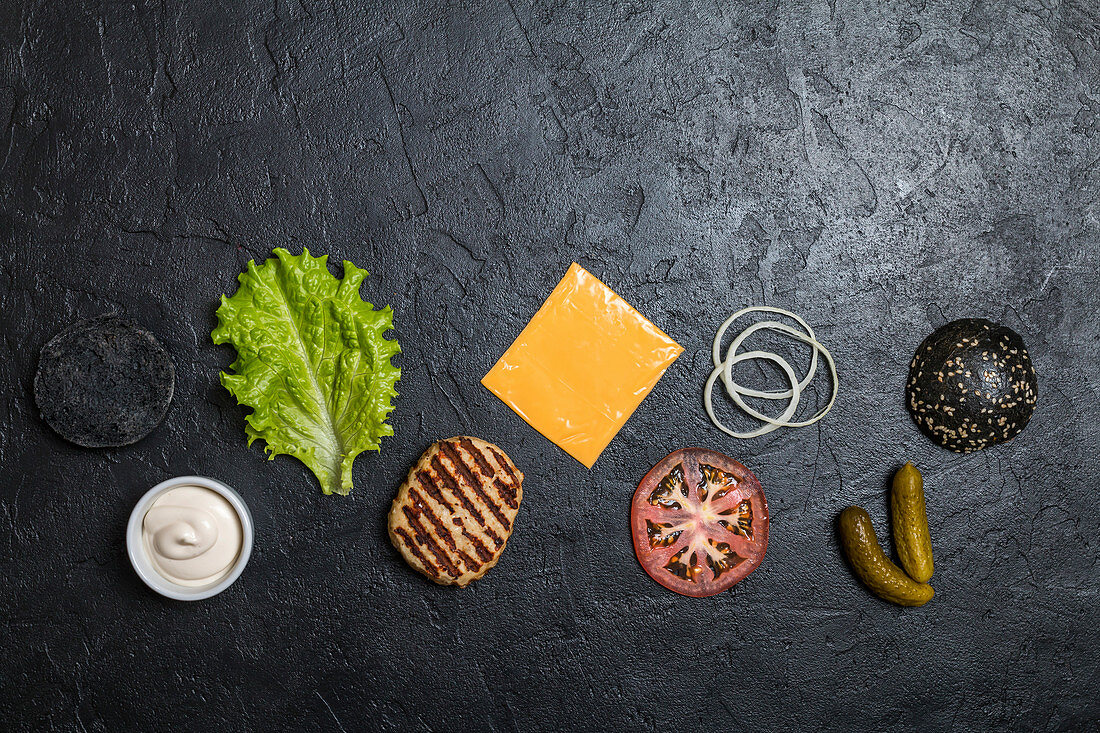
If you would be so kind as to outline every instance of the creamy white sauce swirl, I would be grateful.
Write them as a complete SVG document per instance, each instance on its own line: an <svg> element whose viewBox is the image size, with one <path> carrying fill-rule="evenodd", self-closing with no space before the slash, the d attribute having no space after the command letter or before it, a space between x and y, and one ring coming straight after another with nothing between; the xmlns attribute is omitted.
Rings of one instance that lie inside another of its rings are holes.
<svg viewBox="0 0 1100 733"><path fill-rule="evenodd" d="M243 546L243 529L237 512L227 499L215 491L200 486L181 486L165 492L151 506L143 520L143 547L154 569L166 579L176 584L191 587L204 586L219 581L230 573Z"/></svg>

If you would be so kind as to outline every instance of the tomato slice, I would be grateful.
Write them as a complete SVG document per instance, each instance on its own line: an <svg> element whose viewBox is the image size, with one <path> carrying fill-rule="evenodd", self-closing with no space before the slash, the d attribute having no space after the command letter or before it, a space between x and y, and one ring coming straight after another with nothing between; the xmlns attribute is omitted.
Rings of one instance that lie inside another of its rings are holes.
<svg viewBox="0 0 1100 733"><path fill-rule="evenodd" d="M675 592L692 597L710 596L727 590L756 569L762 561L768 544L769 514L764 492L756 476L739 462L721 453L699 448L686 448L671 453L654 466L641 481L632 501L631 522L635 553L644 570L658 583Z"/></svg>

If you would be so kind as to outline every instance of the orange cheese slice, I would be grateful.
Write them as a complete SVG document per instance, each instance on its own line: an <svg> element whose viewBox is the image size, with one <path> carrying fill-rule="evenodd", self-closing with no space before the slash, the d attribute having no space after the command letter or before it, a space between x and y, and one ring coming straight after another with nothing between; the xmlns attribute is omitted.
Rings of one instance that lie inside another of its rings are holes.
<svg viewBox="0 0 1100 733"><path fill-rule="evenodd" d="M529 424L589 469L683 348L594 276L575 262L519 336L481 382Z"/></svg>

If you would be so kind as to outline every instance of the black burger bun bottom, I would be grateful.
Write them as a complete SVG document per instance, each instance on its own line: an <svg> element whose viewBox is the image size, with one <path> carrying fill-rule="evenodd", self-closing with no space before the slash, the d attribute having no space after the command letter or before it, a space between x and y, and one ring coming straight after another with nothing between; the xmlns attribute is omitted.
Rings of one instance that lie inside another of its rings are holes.
<svg viewBox="0 0 1100 733"><path fill-rule="evenodd" d="M107 316L79 322L57 335L42 348L34 381L34 396L44 421L63 438L83 447L118 447L136 442L153 430L163 419L174 393L175 371L171 357L153 334L130 321L114 316Z"/></svg>
<svg viewBox="0 0 1100 733"><path fill-rule="evenodd" d="M940 446L959 453L968 453L1011 440L1027 425L1035 409L1037 397L1037 378L1028 352L1020 335L1007 327L982 319L960 319L942 326L925 339L918 348L911 363L906 388L907 405L913 419L923 433Z"/></svg>

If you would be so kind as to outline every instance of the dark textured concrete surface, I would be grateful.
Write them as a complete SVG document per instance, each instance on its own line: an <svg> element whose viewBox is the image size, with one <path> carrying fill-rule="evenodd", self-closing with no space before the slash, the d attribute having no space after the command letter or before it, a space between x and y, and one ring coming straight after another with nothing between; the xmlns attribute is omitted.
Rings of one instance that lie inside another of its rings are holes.
<svg viewBox="0 0 1100 733"><path fill-rule="evenodd" d="M345 2L0 2L0 313L4 342L0 422L0 717L6 730L922 730L1095 730L1100 716L1098 443L1100 427L1100 8L1090 0L738 3L550 2L359 7ZM348 258L371 271L364 297L393 306L404 355L393 439L358 460L352 497L324 497L302 465L245 447L242 412L216 381L233 352L209 341L216 302L248 260L280 245ZM574 259L605 280L687 348L591 472L546 442L477 383ZM744 461L763 481L773 514L765 563L731 592L702 601L677 597L650 580L635 562L627 529L631 492L650 464L683 445L711 446ZM387 541L383 518L399 481L430 440L464 432L501 444L528 475L517 528L498 567L467 590L435 587L406 567ZM38 417L30 393L38 349L67 323L111 312L136 319L158 335L177 362L177 395L161 428L125 450L82 450L57 438ZM841 398L816 427L738 443L713 429L700 406L712 332L732 309L761 302L793 308L815 325L842 369ZM1039 407L1029 427L1011 443L965 457L932 446L908 419L902 394L912 349L935 327L963 315L999 320L1023 335L1039 372ZM257 546L243 578L220 597L192 605L165 601L143 587L125 559L122 530L134 502L153 483L184 472L220 477L242 492L257 519ZM846 504L866 505L885 539L888 478L908 458L924 470L936 557L935 600L920 610L891 607L860 587L838 555L834 519Z"/></svg>

